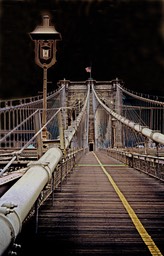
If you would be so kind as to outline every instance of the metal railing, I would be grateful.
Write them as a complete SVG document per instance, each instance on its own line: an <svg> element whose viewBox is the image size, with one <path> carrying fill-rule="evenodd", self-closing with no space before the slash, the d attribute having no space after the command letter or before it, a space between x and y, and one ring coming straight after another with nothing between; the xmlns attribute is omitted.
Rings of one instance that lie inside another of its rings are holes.
<svg viewBox="0 0 164 256"><path fill-rule="evenodd" d="M62 189L62 184L64 180L72 170L75 164L79 159L84 152L83 149L80 149L75 151L67 152L67 156L64 157L60 149L56 148L51 148L38 160L28 166L26 172L0 199L0 238L1 242L0 247L0 255L8 250L14 253L12 247L18 235L21 231L23 224L29 220L29 218L35 214L36 222L36 232L37 230L37 224L38 212L39 208L47 198L52 194L52 199L54 190L60 186L60 189ZM28 185L28 194L26 190Z"/></svg>
<svg viewBox="0 0 164 256"><path fill-rule="evenodd" d="M110 148L106 149L100 149L106 151L108 155L124 163L130 167L143 172L160 180L164 181L164 157L160 157L148 155L134 153L125 151L126 150L115 149Z"/></svg>
<svg viewBox="0 0 164 256"><path fill-rule="evenodd" d="M36 219L36 231L37 229L37 223L38 211L40 207L44 202L47 198L51 196L52 200L52 205L53 203L54 193L56 189L60 189L60 191L62 191L62 187L64 180L66 180L68 175L70 174L73 169L75 165L79 160L85 152L84 149L80 149L74 150L70 149L70 152L68 152L67 156L62 158L62 159L58 164L55 169L52 176L52 179L50 180L49 181L41 192L38 198L30 212L25 219L24 222L25 223L33 216L35 215Z"/></svg>

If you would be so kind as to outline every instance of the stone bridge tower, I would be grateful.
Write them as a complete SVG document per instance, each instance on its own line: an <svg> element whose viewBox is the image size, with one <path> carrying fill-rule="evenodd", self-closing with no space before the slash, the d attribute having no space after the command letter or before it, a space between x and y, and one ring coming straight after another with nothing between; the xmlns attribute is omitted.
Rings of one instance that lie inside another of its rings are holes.
<svg viewBox="0 0 164 256"><path fill-rule="evenodd" d="M71 107L65 112L64 125L65 130L70 125L71 119L74 119L79 113L86 96L86 93L88 89L88 86L90 86L89 106L88 125L88 130L87 134L83 131L78 135L82 137L83 142L87 140L87 146L90 151L95 150L99 147L122 147L122 128L121 124L106 112L101 105L96 102L93 96L92 85L94 86L96 92L100 98L106 105L119 114L121 114L121 110L122 100L120 91L117 85L121 82L118 79L110 81L98 81L91 79L86 80L88 81L70 81L65 79L59 81L59 86L65 85L65 91L61 95L61 106L66 107Z"/></svg>

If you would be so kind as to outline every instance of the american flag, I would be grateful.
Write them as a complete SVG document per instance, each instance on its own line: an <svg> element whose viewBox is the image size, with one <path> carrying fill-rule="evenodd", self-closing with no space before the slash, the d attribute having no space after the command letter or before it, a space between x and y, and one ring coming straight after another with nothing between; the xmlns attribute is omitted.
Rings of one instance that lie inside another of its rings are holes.
<svg viewBox="0 0 164 256"><path fill-rule="evenodd" d="M92 73L91 72L91 67L87 67L85 68L86 72Z"/></svg>

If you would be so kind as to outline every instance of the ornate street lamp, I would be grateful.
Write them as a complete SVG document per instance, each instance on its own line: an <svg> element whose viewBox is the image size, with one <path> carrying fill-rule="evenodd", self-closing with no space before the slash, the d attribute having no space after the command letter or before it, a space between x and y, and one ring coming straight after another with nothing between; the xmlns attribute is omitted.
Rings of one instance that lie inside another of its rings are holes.
<svg viewBox="0 0 164 256"><path fill-rule="evenodd" d="M50 26L49 23L50 19L48 15L44 15L43 18L43 25L41 26L37 26L34 30L33 32L29 33L31 38L35 43L35 60L36 64L43 68L43 105L42 124L43 127L46 123L47 119L47 69L56 63L56 42L57 40L61 40L61 33L57 32L54 26ZM45 140L47 136L47 131L46 126L42 134L43 140Z"/></svg>

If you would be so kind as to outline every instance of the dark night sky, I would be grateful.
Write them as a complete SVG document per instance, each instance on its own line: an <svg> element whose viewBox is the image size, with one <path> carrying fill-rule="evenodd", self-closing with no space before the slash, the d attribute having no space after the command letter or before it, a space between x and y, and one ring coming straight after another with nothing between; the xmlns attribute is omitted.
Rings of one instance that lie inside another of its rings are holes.
<svg viewBox="0 0 164 256"><path fill-rule="evenodd" d="M34 30L36 26L42 23L41 16L43 12L49 12L52 18L52 22L55 26L56 30L62 34L62 41L57 43L57 63L48 70L48 80L53 82L48 85L48 91L55 90L57 81L64 78L75 81L78 80L85 80L89 77L84 68L92 63L92 77L97 80L111 80L117 77L123 80L127 88L140 92L159 95L164 95L164 11L163 0L55 0L0 0L0 10L1 26L0 45L1 49L0 64L0 98L8 98L37 95L42 89L42 69L35 64L34 59L34 45L30 38L28 33Z"/></svg>

